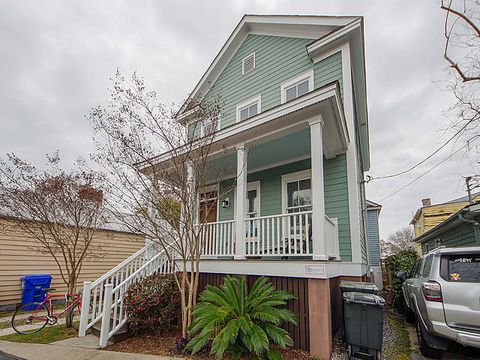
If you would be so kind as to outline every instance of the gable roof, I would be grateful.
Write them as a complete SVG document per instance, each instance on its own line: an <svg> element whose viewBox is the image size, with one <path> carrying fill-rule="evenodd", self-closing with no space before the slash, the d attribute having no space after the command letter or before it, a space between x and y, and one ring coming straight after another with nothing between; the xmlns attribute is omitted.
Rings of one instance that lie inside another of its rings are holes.
<svg viewBox="0 0 480 360"><path fill-rule="evenodd" d="M188 114L189 107L194 99L200 101L208 92L210 88L224 69L245 39L249 34L291 37L312 39L312 45L322 38L332 34L337 30L342 28L356 20L362 19L357 16L325 16L303 15L244 15L195 87L176 115L178 121L182 121L183 114Z"/></svg>

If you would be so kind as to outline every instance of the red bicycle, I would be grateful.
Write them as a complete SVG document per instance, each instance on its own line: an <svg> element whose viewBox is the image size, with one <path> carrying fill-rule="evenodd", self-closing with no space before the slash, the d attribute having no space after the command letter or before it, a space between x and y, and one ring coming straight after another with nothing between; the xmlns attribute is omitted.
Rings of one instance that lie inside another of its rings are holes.
<svg viewBox="0 0 480 360"><path fill-rule="evenodd" d="M50 293L56 289L48 288L50 289L42 289L47 292L46 298L41 302L32 302L24 304L18 307L12 317L11 323L14 330L20 334L33 334L43 329L47 324L51 325L55 325L60 317L64 316L68 318L74 329L78 330L81 310L81 293L71 294L52 294ZM65 298L66 302L69 305L59 313L54 313L53 302L51 300Z"/></svg>

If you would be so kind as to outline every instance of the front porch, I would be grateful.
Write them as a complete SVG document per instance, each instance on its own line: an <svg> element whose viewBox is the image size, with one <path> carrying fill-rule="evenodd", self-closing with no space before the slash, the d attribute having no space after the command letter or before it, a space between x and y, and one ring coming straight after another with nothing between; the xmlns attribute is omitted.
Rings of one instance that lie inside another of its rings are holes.
<svg viewBox="0 0 480 360"><path fill-rule="evenodd" d="M349 229L349 219L348 188L346 156L348 137L341 110L328 101L322 101L258 125L241 136L237 133L224 140L222 150L212 154L210 161L212 172L208 186L198 195L199 207L199 224L195 227L201 238L201 250L203 259L228 260L351 260ZM258 118L261 114L243 122L247 123Z"/></svg>

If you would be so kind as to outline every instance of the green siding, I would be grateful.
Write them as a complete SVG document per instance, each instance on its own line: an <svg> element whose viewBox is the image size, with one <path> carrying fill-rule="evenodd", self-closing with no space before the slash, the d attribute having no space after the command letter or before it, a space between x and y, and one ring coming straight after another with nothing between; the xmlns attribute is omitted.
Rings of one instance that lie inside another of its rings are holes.
<svg viewBox="0 0 480 360"><path fill-rule="evenodd" d="M324 175L325 197L325 202L326 214L332 218L338 218L339 236L340 253L342 261L352 261L351 246L350 219L349 211L348 194L347 165L345 153L331 159L324 161Z"/></svg>
<svg viewBox="0 0 480 360"><path fill-rule="evenodd" d="M437 240L440 240L440 245L452 247L478 246L475 236L475 231L473 225L469 223L463 223L446 231L442 234L433 239L429 240L422 244L422 251L427 252L437 247Z"/></svg>
<svg viewBox="0 0 480 360"><path fill-rule="evenodd" d="M200 137L201 131L201 124L198 122L193 122L188 125L187 132L187 136L188 140L191 140Z"/></svg>
<svg viewBox="0 0 480 360"><path fill-rule="evenodd" d="M348 202L348 194L346 164L346 156L343 154L333 159L324 161L324 171L325 201L326 213L329 217L338 218L339 228L340 253L343 261L351 261L350 224ZM282 213L282 189L281 176L287 174L312 168L310 159L301 161L284 165L254 173L248 175L248 182L260 181L260 187L261 199L260 204L262 216L274 215ZM230 207L226 209L220 208L219 221L234 219L234 193L231 189L232 180L222 182L221 189L225 189L230 190L227 194L224 190L220 192L225 194L221 197L220 201L227 197L230 199Z"/></svg>
<svg viewBox="0 0 480 360"><path fill-rule="evenodd" d="M223 111L226 115L222 120L221 128L234 124L236 120L236 106L241 103L260 94L261 94L262 112L279 105L281 101L280 85L286 81L314 67L314 87L318 88L335 80L342 81L341 57L340 51L317 63L313 64L306 51L306 46L313 40L273 36L255 35L249 34L218 78L206 96L206 100L220 98L223 104ZM254 70L242 76L242 59L255 51L256 61L256 66Z"/></svg>

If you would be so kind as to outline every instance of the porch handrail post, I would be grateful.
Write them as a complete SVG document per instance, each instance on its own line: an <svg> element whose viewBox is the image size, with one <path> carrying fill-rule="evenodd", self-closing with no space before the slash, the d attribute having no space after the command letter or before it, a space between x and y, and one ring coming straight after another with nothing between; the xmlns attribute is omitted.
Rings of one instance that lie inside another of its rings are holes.
<svg viewBox="0 0 480 360"><path fill-rule="evenodd" d="M89 311L90 307L91 287L91 281L84 281L83 283L82 304L82 308L80 317L79 332L79 337L82 337L86 335L86 330L88 323Z"/></svg>
<svg viewBox="0 0 480 360"><path fill-rule="evenodd" d="M236 184L235 214L235 251L234 260L241 260L246 259L245 254L245 226L244 222L245 218L245 205L246 199L247 177L247 152L243 143L237 146L237 161Z"/></svg>
<svg viewBox="0 0 480 360"><path fill-rule="evenodd" d="M321 116L309 122L310 127L311 147L312 195L312 238L313 260L328 260L327 249L327 245L325 235L325 205L323 157L323 118Z"/></svg>
<svg viewBox="0 0 480 360"><path fill-rule="evenodd" d="M103 314L101 326L99 344L100 348L104 348L107 346L109 337L110 327L111 314L112 300L112 296L113 284L109 283L104 286L104 297Z"/></svg>

